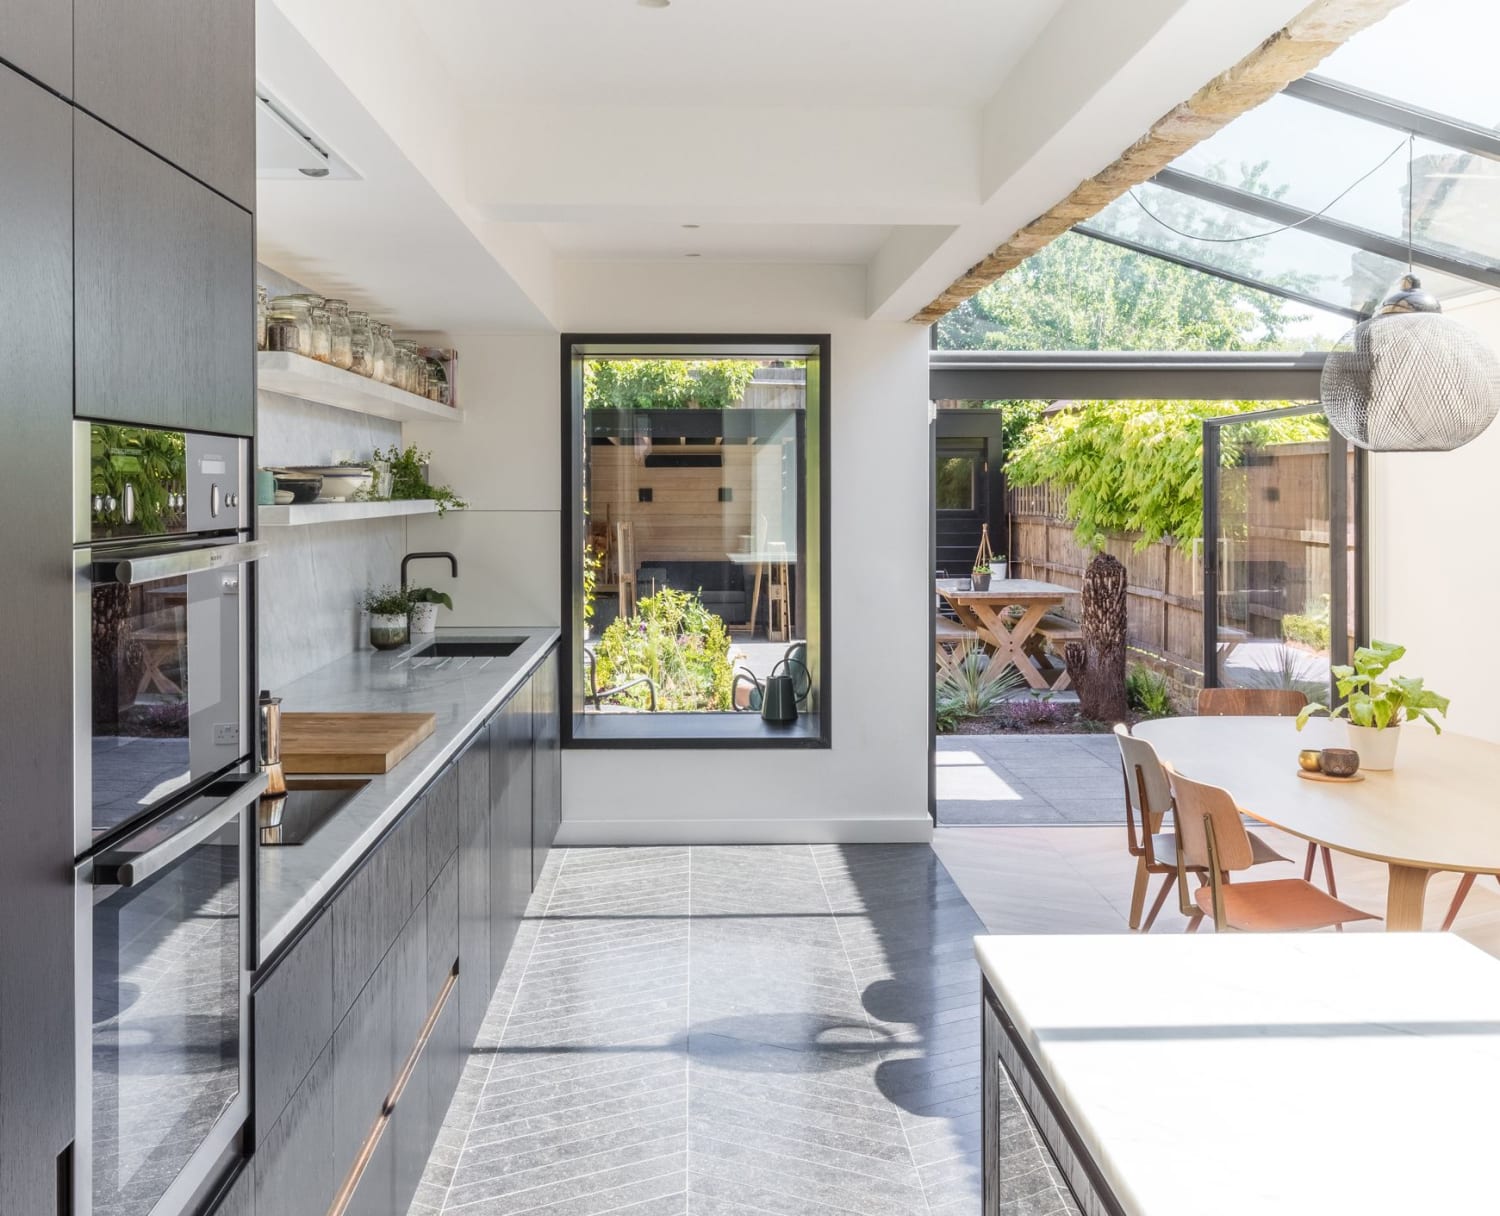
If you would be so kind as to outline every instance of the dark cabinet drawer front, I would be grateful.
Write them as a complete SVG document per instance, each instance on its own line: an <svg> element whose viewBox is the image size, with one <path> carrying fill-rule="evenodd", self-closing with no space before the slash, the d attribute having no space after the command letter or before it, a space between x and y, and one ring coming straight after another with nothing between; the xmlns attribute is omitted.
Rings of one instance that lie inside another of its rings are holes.
<svg viewBox="0 0 1500 1216"><path fill-rule="evenodd" d="M379 966L336 1031L333 1043L335 1110L334 1155L337 1177L344 1178L356 1163L360 1148L379 1118L397 1072L393 990L396 969L390 960Z"/></svg>
<svg viewBox="0 0 1500 1216"><path fill-rule="evenodd" d="M88 116L75 112L76 410L78 416L243 435L254 433L254 281L252 215Z"/></svg>
<svg viewBox="0 0 1500 1216"><path fill-rule="evenodd" d="M255 1175L256 1211L270 1216L325 1216L335 1194L333 1146L334 1105L333 1052L329 1048L320 1056L282 1114L261 1143L251 1162Z"/></svg>
<svg viewBox="0 0 1500 1216"><path fill-rule="evenodd" d="M256 1127L264 1138L333 1035L332 950L332 928L329 916L320 916L256 989L253 998Z"/></svg>
<svg viewBox="0 0 1500 1216"><path fill-rule="evenodd" d="M247 0L73 0L74 97L80 105L249 210L254 208L255 121L254 114L254 2Z"/></svg>
<svg viewBox="0 0 1500 1216"><path fill-rule="evenodd" d="M426 906L427 946L426 950L427 970L425 991L429 1002L435 1000L458 959L460 950L459 927L459 859L451 856L429 891Z"/></svg>
<svg viewBox="0 0 1500 1216"><path fill-rule="evenodd" d="M335 899L331 912L333 919L333 986L335 1019L340 1019L394 942L425 891L427 869L425 807L420 802L411 808L365 861Z"/></svg>
<svg viewBox="0 0 1500 1216"><path fill-rule="evenodd" d="M460 993L460 1033L464 1043L472 1043L477 1037L492 990L490 947L491 888L490 861L490 750L483 731L458 759L459 785L460 844L458 849Z"/></svg>
<svg viewBox="0 0 1500 1216"><path fill-rule="evenodd" d="M449 764L426 794L428 886L432 884L457 848L459 832L458 800L459 796L459 776L456 764Z"/></svg>

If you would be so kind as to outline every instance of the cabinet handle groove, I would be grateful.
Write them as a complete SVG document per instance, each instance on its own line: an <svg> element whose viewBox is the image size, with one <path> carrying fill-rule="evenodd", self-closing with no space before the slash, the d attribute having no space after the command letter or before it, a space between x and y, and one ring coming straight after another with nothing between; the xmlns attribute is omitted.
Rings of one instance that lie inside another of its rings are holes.
<svg viewBox="0 0 1500 1216"><path fill-rule="evenodd" d="M456 962L449 974L384 1102L380 1113L363 1143L355 1161L328 1211L328 1216L344 1216L383 1136L397 1105L435 1029L436 1024L458 980L458 966Z"/></svg>

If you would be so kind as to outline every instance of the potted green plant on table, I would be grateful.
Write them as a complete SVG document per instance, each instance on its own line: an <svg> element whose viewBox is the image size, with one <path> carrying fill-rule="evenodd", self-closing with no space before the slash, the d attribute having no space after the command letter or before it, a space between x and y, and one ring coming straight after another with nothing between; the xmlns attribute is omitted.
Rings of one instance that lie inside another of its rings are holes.
<svg viewBox="0 0 1500 1216"><path fill-rule="evenodd" d="M436 625L436 613L439 606L452 610L453 604L451 597L446 593L429 588L410 588L407 593L411 606L410 629L413 634L429 634L434 632Z"/></svg>
<svg viewBox="0 0 1500 1216"><path fill-rule="evenodd" d="M991 567L987 564L973 566L971 573L971 579L972 589L977 592L989 591L991 576Z"/></svg>
<svg viewBox="0 0 1500 1216"><path fill-rule="evenodd" d="M398 648L408 641L412 600L407 590L389 586L365 592L362 603L369 616L369 636L372 647L383 650Z"/></svg>
<svg viewBox="0 0 1500 1216"><path fill-rule="evenodd" d="M1394 769L1401 724L1417 719L1425 721L1440 735L1441 727L1432 714L1446 716L1449 699L1425 688L1423 678L1395 676L1387 680L1380 678L1407 653L1404 646L1372 640L1370 646L1356 649L1352 666L1333 666L1332 673L1342 702L1331 708L1320 703L1310 703L1300 713L1296 722L1300 731L1312 715L1319 713L1346 720L1350 747L1359 753L1361 767L1377 771Z"/></svg>
<svg viewBox="0 0 1500 1216"><path fill-rule="evenodd" d="M992 555L989 566L992 579L1003 581L1008 577L1008 569L1007 560L1004 555Z"/></svg>

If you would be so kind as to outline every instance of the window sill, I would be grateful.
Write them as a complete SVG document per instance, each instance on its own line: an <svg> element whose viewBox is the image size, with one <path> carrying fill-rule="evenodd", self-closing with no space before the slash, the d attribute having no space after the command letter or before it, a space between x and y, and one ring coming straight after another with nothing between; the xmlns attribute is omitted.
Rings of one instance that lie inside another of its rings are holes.
<svg viewBox="0 0 1500 1216"><path fill-rule="evenodd" d="M572 735L564 746L583 749L749 749L828 748L831 742L823 735L821 716L815 713L802 713L793 725L770 726L757 713L590 713L574 717Z"/></svg>

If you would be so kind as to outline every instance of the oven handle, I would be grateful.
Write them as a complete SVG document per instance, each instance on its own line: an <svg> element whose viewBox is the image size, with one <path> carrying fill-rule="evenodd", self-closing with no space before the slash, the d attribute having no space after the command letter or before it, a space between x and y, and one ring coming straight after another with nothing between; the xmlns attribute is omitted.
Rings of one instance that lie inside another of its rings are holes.
<svg viewBox="0 0 1500 1216"><path fill-rule="evenodd" d="M246 810L266 788L268 776L264 771L234 780L237 787L227 797L166 840L150 849L121 859L101 858L95 868L92 881L94 885L128 887L138 885L201 843Z"/></svg>
<svg viewBox="0 0 1500 1216"><path fill-rule="evenodd" d="M199 548L180 550L151 556L96 560L92 565L92 577L95 584L112 582L127 587L258 560L266 554L269 545L263 541L249 541Z"/></svg>

